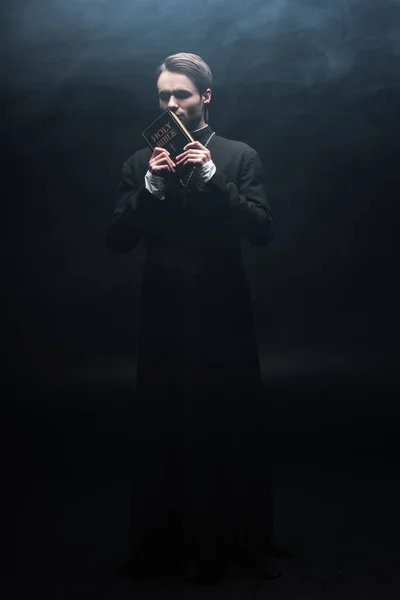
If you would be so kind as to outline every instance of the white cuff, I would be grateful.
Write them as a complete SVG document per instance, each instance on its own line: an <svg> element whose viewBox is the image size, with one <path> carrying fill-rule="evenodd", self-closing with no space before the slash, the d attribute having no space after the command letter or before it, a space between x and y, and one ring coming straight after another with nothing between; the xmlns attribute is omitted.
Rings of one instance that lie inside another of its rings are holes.
<svg viewBox="0 0 400 600"><path fill-rule="evenodd" d="M148 170L145 176L145 186L148 191L155 196L161 200L165 200L165 182L163 177L154 175Z"/></svg>
<svg viewBox="0 0 400 600"><path fill-rule="evenodd" d="M201 190L212 177L216 171L216 167L212 160L210 160L201 167L195 171L197 183L197 187Z"/></svg>

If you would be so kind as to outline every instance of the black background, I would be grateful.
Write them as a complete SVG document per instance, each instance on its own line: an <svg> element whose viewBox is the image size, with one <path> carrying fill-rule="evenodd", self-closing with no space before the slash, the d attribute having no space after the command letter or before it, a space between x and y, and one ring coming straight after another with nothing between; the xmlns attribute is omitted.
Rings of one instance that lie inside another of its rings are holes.
<svg viewBox="0 0 400 600"><path fill-rule="evenodd" d="M400 143L400 3L395 0L267 2L158 2L154 0L86 2L44 1L2 2L1 69L2 172L1 233L3 260L1 302L5 406L5 454L12 508L18 507L18 521L34 527L35 518L21 509L40 489L58 481L63 491L69 480L78 491L83 484L129 479L130 413L134 387L143 247L126 256L110 256L104 245L104 232L113 209L122 162L143 145L140 132L158 113L155 69L167 55L180 51L199 53L211 66L214 79L209 123L219 135L244 141L259 151L265 167L270 202L277 225L276 236L268 248L253 248L244 241L243 252L252 290L274 462L335 465L348 474L356 463L368 476L377 459L376 472L396 474L399 333L398 302ZM23 564L29 536L22 525L16 555ZM46 505L42 505L42 523L46 523Z"/></svg>

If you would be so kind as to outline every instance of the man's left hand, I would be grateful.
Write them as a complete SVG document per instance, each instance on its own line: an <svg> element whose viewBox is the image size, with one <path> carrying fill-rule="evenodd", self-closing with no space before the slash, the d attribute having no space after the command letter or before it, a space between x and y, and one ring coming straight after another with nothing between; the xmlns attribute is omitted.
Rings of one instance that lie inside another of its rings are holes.
<svg viewBox="0 0 400 600"><path fill-rule="evenodd" d="M175 162L177 166L186 164L190 164L194 166L202 166L211 160L211 155L209 150L199 142L195 141L196 142L191 142L184 147L184 152L176 157Z"/></svg>

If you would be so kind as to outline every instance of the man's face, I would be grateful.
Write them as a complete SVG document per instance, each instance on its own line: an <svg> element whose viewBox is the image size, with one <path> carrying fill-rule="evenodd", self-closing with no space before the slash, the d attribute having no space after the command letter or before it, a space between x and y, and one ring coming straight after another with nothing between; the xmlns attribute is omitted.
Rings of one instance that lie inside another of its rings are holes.
<svg viewBox="0 0 400 600"><path fill-rule="evenodd" d="M208 104L211 98L211 91L209 90L202 95L200 95L195 85L190 78L183 74L165 71L161 73L157 82L160 109L163 111L168 108L178 116L187 129L191 130L203 125L204 104Z"/></svg>

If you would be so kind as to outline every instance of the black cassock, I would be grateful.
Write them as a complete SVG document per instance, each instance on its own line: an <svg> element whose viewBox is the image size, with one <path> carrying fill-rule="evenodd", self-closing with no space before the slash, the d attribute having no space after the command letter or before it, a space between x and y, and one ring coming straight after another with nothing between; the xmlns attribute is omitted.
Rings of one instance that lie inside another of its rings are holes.
<svg viewBox="0 0 400 600"><path fill-rule="evenodd" d="M258 153L246 144L214 135L208 147L216 168L215 174L201 191L194 184L189 193L184 194L175 175L167 181L165 200L160 200L146 190L144 180L151 151L145 148L132 155L123 165L118 202L107 233L108 247L117 252L131 252L143 238L146 249L142 294L135 414L135 446L132 462L131 545L136 547L164 533L169 541L178 538L178 544L207 546L217 544L263 543L272 537L272 508L262 388L250 293L241 255L242 237L259 246L267 245L273 236L273 222L266 196L263 170ZM207 127L191 135L204 144L213 130Z"/></svg>

